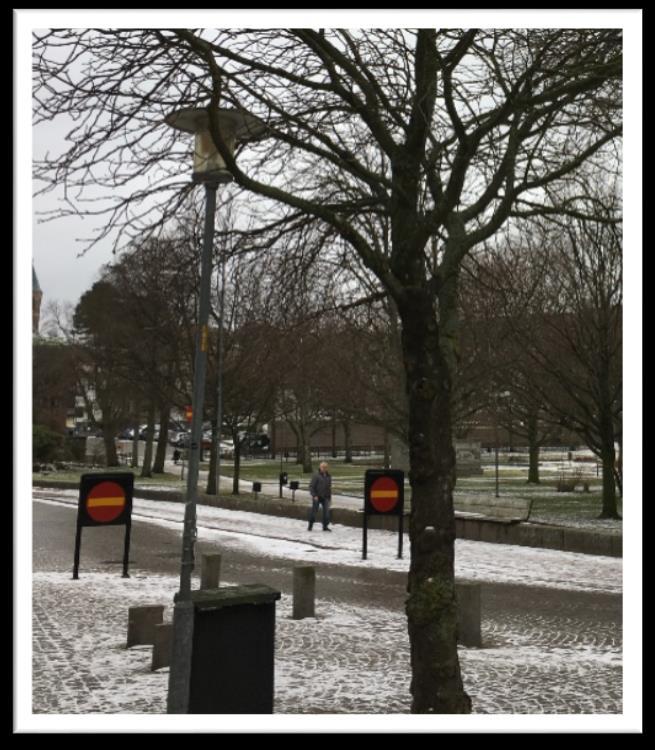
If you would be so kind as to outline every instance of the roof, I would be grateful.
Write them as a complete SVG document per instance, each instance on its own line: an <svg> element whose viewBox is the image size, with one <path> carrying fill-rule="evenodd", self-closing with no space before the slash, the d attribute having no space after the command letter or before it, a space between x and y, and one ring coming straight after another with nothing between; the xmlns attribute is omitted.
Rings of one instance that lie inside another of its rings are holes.
<svg viewBox="0 0 655 750"><path fill-rule="evenodd" d="M38 291L42 291L39 284L34 267L35 266L32 267L33 273L33 292Z"/></svg>

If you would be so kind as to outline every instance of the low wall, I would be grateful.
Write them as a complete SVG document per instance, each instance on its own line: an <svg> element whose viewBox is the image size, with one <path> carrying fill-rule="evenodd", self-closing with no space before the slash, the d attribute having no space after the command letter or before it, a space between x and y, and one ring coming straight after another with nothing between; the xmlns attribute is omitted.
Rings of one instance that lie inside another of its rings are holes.
<svg viewBox="0 0 655 750"><path fill-rule="evenodd" d="M456 537L466 539L494 543L510 544L617 557L622 557L622 535L584 529L578 529L525 522L517 523L508 523L460 517L456 515Z"/></svg>

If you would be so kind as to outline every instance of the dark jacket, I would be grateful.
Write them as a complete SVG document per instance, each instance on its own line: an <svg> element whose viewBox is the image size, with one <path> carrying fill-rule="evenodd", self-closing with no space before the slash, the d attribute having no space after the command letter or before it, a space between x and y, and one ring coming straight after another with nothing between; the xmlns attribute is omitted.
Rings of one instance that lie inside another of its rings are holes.
<svg viewBox="0 0 655 750"><path fill-rule="evenodd" d="M309 486L309 490L312 497L318 497L324 499L331 499L331 488L332 478L329 473L322 474L320 471L313 476Z"/></svg>

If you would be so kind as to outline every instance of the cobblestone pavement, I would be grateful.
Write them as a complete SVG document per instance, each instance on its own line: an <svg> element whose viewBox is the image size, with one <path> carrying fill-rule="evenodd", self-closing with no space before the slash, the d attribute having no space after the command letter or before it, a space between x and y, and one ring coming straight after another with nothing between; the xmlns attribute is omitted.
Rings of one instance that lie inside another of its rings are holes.
<svg viewBox="0 0 655 750"><path fill-rule="evenodd" d="M33 576L33 707L34 714L160 714L165 712L169 669L150 672L151 646L125 648L128 607L146 604L166 604L165 620L170 620L178 579L164 554L160 573L134 565L127 580L120 577L120 557L101 548L92 561L90 545L84 549L80 580L71 580L70 551L51 541L60 534L70 538L72 514L50 508L44 517L45 539L35 545L35 570ZM464 684L477 714L619 714L622 710L622 603L620 594L546 589L534 585L482 584L483 649L459 648ZM251 562L260 569L227 566L223 583L267 582L283 591L276 611L275 710L277 714L399 714L409 713L409 650L403 606L403 576L334 566L318 572L326 587L317 586L316 618L293 621L290 574L293 562L273 559ZM138 523L133 530L137 540L146 534L160 552L178 533ZM367 587L377 583L384 596L364 597ZM333 596L333 592L350 588L350 597ZM139 555L144 562L148 559L143 544ZM272 578L251 578L263 572Z"/></svg>
<svg viewBox="0 0 655 750"><path fill-rule="evenodd" d="M36 573L34 581L33 682L35 713L82 713L89 712L164 713L168 669L150 673L151 647L125 648L128 606L171 602L178 583L175 578L138 573L128 580L106 573L86 572L86 586L72 580L69 573ZM550 615L539 612L514 616L510 613L484 615L482 649L459 648L465 684L476 713L621 713L622 707L621 625L600 620L594 624L565 609ZM409 711L409 652L404 613L375 607L357 607L326 599L317 601L316 618L298 621L291 620L291 597L284 594L277 608L276 637L276 713L403 713Z"/></svg>

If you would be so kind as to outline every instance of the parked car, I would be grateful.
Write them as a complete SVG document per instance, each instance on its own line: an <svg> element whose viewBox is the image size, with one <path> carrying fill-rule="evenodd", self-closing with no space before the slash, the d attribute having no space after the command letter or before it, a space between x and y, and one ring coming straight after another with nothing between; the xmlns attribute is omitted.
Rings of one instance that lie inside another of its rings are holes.
<svg viewBox="0 0 655 750"><path fill-rule="evenodd" d="M240 441L242 452L249 453L259 453L268 451L270 447L270 439L265 433L245 432L240 437Z"/></svg>
<svg viewBox="0 0 655 750"><path fill-rule="evenodd" d="M187 448L190 440L190 432L179 432L174 434L170 441L171 445L175 447L182 448Z"/></svg>
<svg viewBox="0 0 655 750"><path fill-rule="evenodd" d="M220 456L223 458L234 458L234 444L232 440L224 440L220 442Z"/></svg>
<svg viewBox="0 0 655 750"><path fill-rule="evenodd" d="M147 440L148 425L141 425L140 427L139 440ZM158 438L160 430L160 425L155 423L153 430L153 439L156 441Z"/></svg>

